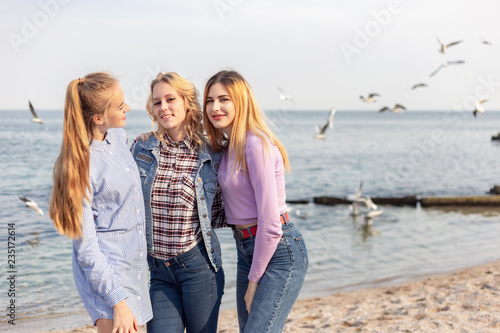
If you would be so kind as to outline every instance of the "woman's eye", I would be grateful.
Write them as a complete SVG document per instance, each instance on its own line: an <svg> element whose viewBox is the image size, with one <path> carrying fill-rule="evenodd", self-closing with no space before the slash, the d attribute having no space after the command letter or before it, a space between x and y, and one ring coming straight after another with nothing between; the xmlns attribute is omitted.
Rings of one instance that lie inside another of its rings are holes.
<svg viewBox="0 0 500 333"><path fill-rule="evenodd" d="M175 100L175 98L170 98L166 100L168 101L166 102L171 102Z"/></svg>
<svg viewBox="0 0 500 333"><path fill-rule="evenodd" d="M154 102L153 106L154 105L159 105L161 103L159 102Z"/></svg>
<svg viewBox="0 0 500 333"><path fill-rule="evenodd" d="M206 104L212 103L214 101L210 100L208 100L207 99Z"/></svg>

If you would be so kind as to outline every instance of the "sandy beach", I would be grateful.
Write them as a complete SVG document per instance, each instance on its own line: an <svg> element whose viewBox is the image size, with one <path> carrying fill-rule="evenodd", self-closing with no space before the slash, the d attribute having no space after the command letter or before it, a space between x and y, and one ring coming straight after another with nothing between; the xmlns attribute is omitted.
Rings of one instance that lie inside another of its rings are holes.
<svg viewBox="0 0 500 333"><path fill-rule="evenodd" d="M439 332L500 332L500 260L497 261L458 271L429 277L403 284L358 290L350 292L341 292L327 296L298 300L289 316L284 332ZM236 309L221 310L218 333L238 332ZM96 332L94 327L89 326L68 330L51 330L52 333L79 333ZM139 332L146 332L145 326Z"/></svg>

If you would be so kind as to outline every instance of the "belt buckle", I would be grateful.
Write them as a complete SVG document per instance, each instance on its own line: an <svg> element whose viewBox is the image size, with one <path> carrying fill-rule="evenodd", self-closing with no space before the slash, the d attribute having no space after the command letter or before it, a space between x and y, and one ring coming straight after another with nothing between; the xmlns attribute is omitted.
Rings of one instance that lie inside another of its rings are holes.
<svg viewBox="0 0 500 333"><path fill-rule="evenodd" d="M244 236L242 231L235 228L232 228L234 237L239 240L240 240L240 241L244 239Z"/></svg>

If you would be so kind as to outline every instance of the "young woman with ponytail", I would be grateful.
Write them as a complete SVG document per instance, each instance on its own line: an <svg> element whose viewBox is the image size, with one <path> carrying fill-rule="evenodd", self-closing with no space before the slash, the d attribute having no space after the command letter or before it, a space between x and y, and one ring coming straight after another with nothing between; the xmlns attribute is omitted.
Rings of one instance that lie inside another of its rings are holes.
<svg viewBox="0 0 500 333"><path fill-rule="evenodd" d="M136 332L139 326L153 318L148 291L144 207L138 170L127 145L127 136L122 128L126 122L126 114L130 109L124 101L123 92L116 79L105 73L92 73L82 78L71 81L67 89L64 111L63 138L60 154L54 165L54 184L49 212L57 230L73 240L73 270L75 283L85 306L99 332Z"/></svg>

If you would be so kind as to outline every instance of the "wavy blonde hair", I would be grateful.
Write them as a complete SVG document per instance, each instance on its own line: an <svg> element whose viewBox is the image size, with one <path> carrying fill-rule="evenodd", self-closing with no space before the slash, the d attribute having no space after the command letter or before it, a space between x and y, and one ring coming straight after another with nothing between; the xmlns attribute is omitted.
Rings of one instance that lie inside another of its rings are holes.
<svg viewBox="0 0 500 333"><path fill-rule="evenodd" d="M229 154L234 154L235 158L235 168L240 167L246 173L245 151L246 139L246 131L250 131L262 140L265 149L268 149L267 145L268 141L277 146L282 156L285 168L290 171L290 166L288 156L284 147L268 126L266 117L260 109L249 84L242 75L235 71L223 70L212 76L207 82L204 92L203 110L204 120L204 127L209 139L212 149L219 151L227 147ZM235 108L235 116L230 137L228 137L222 129L215 128L208 118L206 108L209 89L216 83L222 83L228 91Z"/></svg>
<svg viewBox="0 0 500 333"><path fill-rule="evenodd" d="M201 106L199 102L199 95L195 86L189 81L183 78L175 72L158 73L156 78L151 82L150 95L147 100L146 107L149 117L153 120L152 129L153 133L159 140L164 141L164 135L167 133L165 128L160 124L157 121L153 111L153 88L160 82L164 82L172 86L176 91L184 100L184 104L186 108L186 133L200 148L204 142L203 125L203 115L201 111Z"/></svg>
<svg viewBox="0 0 500 333"><path fill-rule="evenodd" d="M67 89L64 110L63 139L59 156L54 164L53 177L54 184L49 209L49 214L57 230L68 237L74 239L80 238L82 234L81 228L83 213L83 200L89 200L90 183L89 176L90 154L89 148L92 137L93 124L93 115L104 115L111 101L117 80L106 73L99 72L89 74L83 78L71 81Z"/></svg>

